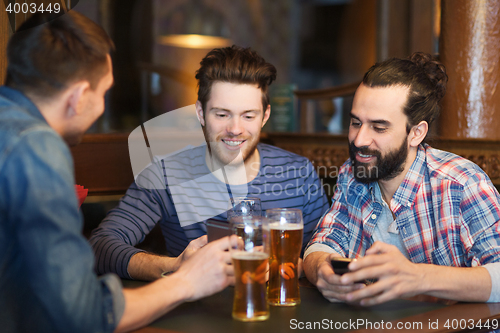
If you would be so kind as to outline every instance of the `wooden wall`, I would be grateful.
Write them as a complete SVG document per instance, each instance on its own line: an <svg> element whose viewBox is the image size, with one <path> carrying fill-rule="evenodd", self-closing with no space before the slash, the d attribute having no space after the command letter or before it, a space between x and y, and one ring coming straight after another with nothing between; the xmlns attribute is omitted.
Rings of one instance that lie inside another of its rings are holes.
<svg viewBox="0 0 500 333"><path fill-rule="evenodd" d="M433 54L437 51L436 45L437 43L436 26L439 26L440 4L439 0L377 0L378 9L377 42L377 60L381 61L391 57L405 57L417 51Z"/></svg>
<svg viewBox="0 0 500 333"><path fill-rule="evenodd" d="M9 21L7 13L5 10L5 2L1 1L0 4L0 84L3 84L5 76L6 70L7 65L6 50L7 43L11 33L11 30L9 26Z"/></svg>
<svg viewBox="0 0 500 333"><path fill-rule="evenodd" d="M443 8L440 51L442 61L445 66L449 78L446 93L442 102L440 136L450 138L476 138L500 140L500 91L498 87L500 80L500 65L499 61L500 47L500 22L497 17L500 10L500 1L491 1L443 0L442 4Z"/></svg>

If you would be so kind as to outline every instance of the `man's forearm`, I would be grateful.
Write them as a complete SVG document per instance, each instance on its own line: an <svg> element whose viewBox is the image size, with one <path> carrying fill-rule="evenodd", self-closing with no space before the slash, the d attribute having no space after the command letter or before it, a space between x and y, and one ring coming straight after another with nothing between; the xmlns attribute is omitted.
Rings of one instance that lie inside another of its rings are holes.
<svg viewBox="0 0 500 333"><path fill-rule="evenodd" d="M424 276L422 283L423 288L422 293L440 298L470 302L485 302L489 299L492 285L491 279L487 269L480 267L455 267L441 266L425 264L418 268L423 270Z"/></svg>
<svg viewBox="0 0 500 333"><path fill-rule="evenodd" d="M188 288L182 287L182 282L175 277L169 277L152 283L140 288L134 289L124 289L123 291L125 298L125 310L117 327L115 332L124 332L139 328L148 324L174 308L190 297ZM166 295L160 298L159 295Z"/></svg>
<svg viewBox="0 0 500 333"><path fill-rule="evenodd" d="M313 252L308 255L304 260L303 264L305 273L308 280L315 285L316 285L318 277L318 268L320 263L324 261L328 258L330 254L326 252L316 251L318 252Z"/></svg>
<svg viewBox="0 0 500 333"><path fill-rule="evenodd" d="M140 252L133 255L130 260L128 266L128 271L131 277L137 280L151 281L161 277L161 273L169 271L176 271L179 267L180 263L178 257L166 257L144 252Z"/></svg>

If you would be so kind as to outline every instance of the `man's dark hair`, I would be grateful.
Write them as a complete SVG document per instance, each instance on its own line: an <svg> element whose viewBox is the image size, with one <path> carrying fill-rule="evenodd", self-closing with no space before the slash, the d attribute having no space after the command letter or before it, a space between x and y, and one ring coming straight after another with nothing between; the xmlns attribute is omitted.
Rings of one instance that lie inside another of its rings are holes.
<svg viewBox="0 0 500 333"><path fill-rule="evenodd" d="M363 78L363 84L369 87L379 87L402 86L407 87L410 89L407 101L403 111L408 116L407 131L409 133L412 127L425 120L429 125L439 116L441 108L439 103L446 91L446 84L448 79L444 65L434 59L431 55L420 52L416 52L407 59L403 59L393 58L376 64L370 68Z"/></svg>
<svg viewBox="0 0 500 333"><path fill-rule="evenodd" d="M262 100L264 112L269 104L269 94L268 87L276 78L276 68L271 64L267 62L259 55L254 51L249 48L244 48L234 45L230 47L212 49L200 62L200 67L196 73L196 78L198 81L198 99L201 103L204 112L210 96L212 84L216 81L244 84L256 84L262 92Z"/></svg>
<svg viewBox="0 0 500 333"><path fill-rule="evenodd" d="M91 20L73 10L61 15L46 13L36 13L20 26L16 33L11 38L7 47L8 64L5 84L10 87L42 97L51 97L63 90L70 84L82 80L86 80L90 83L91 89L95 89L99 81L108 71L107 56L114 47L113 42L102 28Z"/></svg>

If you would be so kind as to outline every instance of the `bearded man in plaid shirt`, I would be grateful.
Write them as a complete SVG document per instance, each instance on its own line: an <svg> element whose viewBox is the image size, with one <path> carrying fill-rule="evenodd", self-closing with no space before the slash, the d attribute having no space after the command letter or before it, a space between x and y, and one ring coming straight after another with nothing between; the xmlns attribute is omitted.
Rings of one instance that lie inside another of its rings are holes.
<svg viewBox="0 0 500 333"><path fill-rule="evenodd" d="M350 116L349 143L350 159L341 167L331 209L322 217L303 257L306 275L330 301L354 302L363 305L374 305L398 298L423 294L452 300L476 302L500 302L500 196L488 177L477 165L457 155L432 148L424 143L430 124L440 114L439 102L445 93L447 78L444 66L427 54L415 53L408 59L389 59L370 68L356 92ZM330 260L335 257L358 258L348 265L350 272L343 275L335 275ZM358 282L367 280L376 281L368 284Z"/></svg>

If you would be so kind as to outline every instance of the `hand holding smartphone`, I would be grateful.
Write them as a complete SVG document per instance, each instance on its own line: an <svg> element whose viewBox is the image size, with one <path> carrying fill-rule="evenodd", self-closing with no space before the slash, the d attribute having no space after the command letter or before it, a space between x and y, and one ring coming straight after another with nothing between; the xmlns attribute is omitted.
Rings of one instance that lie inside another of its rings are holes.
<svg viewBox="0 0 500 333"><path fill-rule="evenodd" d="M331 264L333 268L335 274L340 275L350 272L348 268L349 263L356 260L355 258L348 258L336 257L332 259L331 260ZM378 280L375 278L373 279L366 279L362 281L358 281L357 283L363 283L367 285L375 283Z"/></svg>
<svg viewBox="0 0 500 333"><path fill-rule="evenodd" d="M334 257L336 258L331 259L331 264L333 268L334 273L340 275L342 275L348 272L349 272L348 266L350 262L351 262L356 259L350 258Z"/></svg>

